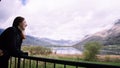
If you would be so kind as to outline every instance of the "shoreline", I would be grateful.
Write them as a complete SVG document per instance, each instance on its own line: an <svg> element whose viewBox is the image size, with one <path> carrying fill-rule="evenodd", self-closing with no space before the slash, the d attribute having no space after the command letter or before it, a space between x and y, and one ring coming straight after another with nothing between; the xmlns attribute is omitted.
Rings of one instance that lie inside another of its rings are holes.
<svg viewBox="0 0 120 68"><path fill-rule="evenodd" d="M74 57L81 58L84 56L81 54L51 54L51 56L66 57L71 57L76 58ZM109 59L113 58L111 59L120 59L120 55L98 55L96 56L100 59L110 58Z"/></svg>

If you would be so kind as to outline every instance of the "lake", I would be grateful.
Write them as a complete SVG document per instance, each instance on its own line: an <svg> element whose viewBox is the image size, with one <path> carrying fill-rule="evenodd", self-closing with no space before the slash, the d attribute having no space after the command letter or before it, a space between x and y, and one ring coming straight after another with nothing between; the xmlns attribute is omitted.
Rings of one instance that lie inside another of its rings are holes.
<svg viewBox="0 0 120 68"><path fill-rule="evenodd" d="M75 48L71 47L49 47L52 51L53 53L58 54L82 54L82 51L79 50Z"/></svg>

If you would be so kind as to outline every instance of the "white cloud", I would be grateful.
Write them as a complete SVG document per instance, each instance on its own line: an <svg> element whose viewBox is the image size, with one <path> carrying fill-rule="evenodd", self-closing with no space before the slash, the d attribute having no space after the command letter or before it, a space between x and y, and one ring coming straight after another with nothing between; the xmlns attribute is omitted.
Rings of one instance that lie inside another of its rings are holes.
<svg viewBox="0 0 120 68"><path fill-rule="evenodd" d="M13 16L17 16L16 15L19 11L19 10L22 6L21 2L18 0L11 0L13 1L9 0L1 0L0 5L0 27L3 28L10 26L12 21L10 21L14 19L11 19L15 17ZM18 10L18 8L19 8L19 9Z"/></svg>
<svg viewBox="0 0 120 68"><path fill-rule="evenodd" d="M13 13L18 10L18 7L20 7L18 12L12 15L12 17L15 17L15 15L20 15L25 17L28 23L27 31L26 33L30 35L33 35L37 37L46 37L54 39L63 39L74 40L78 40L85 36L83 35L90 34L94 33L100 30L105 28L109 28L109 27L115 20L120 18L120 6L119 4L120 0L34 0L27 0L27 1L26 5L22 6L21 5L18 1L14 1L13 4L14 2L13 7L15 5L19 5L11 12ZM10 11L10 9L12 6L11 7L7 7L9 8L8 11ZM12 4L8 3L8 6ZM7 20L10 21L11 19L11 18ZM1 11L1 7L0 9ZM4 9L3 7L2 9Z"/></svg>

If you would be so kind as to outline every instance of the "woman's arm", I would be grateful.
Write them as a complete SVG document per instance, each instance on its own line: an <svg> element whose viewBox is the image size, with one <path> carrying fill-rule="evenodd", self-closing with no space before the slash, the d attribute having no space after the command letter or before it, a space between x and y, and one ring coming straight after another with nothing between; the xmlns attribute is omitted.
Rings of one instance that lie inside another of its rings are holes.
<svg viewBox="0 0 120 68"><path fill-rule="evenodd" d="M19 49L20 48L16 46L18 45L17 41L16 37L17 37L16 29L12 27L10 28L8 28L6 32L7 36L6 34L7 38L6 36L7 39L6 40L7 46L6 47L12 56L18 56L25 55L24 52L23 52Z"/></svg>

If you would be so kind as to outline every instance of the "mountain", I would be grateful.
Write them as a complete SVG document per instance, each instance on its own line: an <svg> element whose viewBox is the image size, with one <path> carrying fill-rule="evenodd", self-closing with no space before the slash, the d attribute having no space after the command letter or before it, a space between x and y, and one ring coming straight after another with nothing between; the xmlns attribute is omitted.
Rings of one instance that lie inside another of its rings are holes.
<svg viewBox="0 0 120 68"><path fill-rule="evenodd" d="M88 42L93 42L94 41L99 42L104 45L113 45L120 44L120 19L116 22L115 22L113 26L112 27L112 28L105 30L103 30L92 35L88 35L83 38L80 42L74 45L74 47L79 49L83 49L84 44Z"/></svg>
<svg viewBox="0 0 120 68"><path fill-rule="evenodd" d="M52 46L52 44L43 40L40 39L32 36L27 35L25 40L23 41L23 45L28 45L41 46Z"/></svg>
<svg viewBox="0 0 120 68"><path fill-rule="evenodd" d="M81 41L74 45L72 46L80 50L83 50L84 43L85 44L88 42L99 42L103 44L107 41L102 37L97 35L92 35L88 37L84 37Z"/></svg>
<svg viewBox="0 0 120 68"><path fill-rule="evenodd" d="M106 44L108 45L112 45L116 44L116 45L120 44L120 21L119 19L109 31L108 29L109 34L106 39L107 40Z"/></svg>
<svg viewBox="0 0 120 68"><path fill-rule="evenodd" d="M76 41L66 40L60 39L62 40L54 40L47 38L41 38L41 40L48 42L55 46L71 46L76 43Z"/></svg>
<svg viewBox="0 0 120 68"><path fill-rule="evenodd" d="M71 46L76 42L74 42L70 40L55 40L47 38L37 38L32 36L28 36L27 34L27 38L23 41L23 45L34 45L47 46Z"/></svg>

